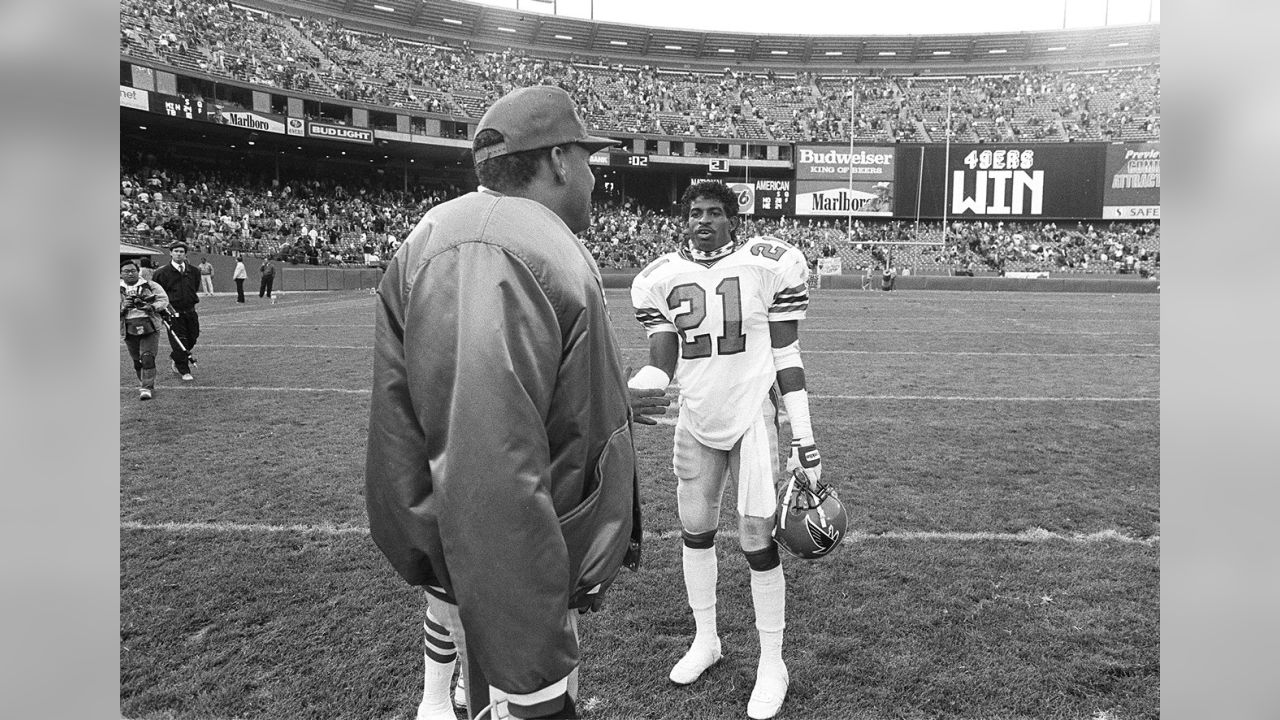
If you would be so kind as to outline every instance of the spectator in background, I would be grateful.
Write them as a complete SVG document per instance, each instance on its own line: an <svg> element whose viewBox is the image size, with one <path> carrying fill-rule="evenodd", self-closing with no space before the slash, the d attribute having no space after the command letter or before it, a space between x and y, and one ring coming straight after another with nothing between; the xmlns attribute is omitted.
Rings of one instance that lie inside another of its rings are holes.
<svg viewBox="0 0 1280 720"><path fill-rule="evenodd" d="M260 282L259 297L272 298L272 289L275 271L275 266L269 255L263 261L260 267Z"/></svg>
<svg viewBox="0 0 1280 720"><path fill-rule="evenodd" d="M202 260L198 268L201 274L201 290L208 296L213 296L213 289L212 278L214 271L214 267L207 259L207 257L202 257Z"/></svg>
<svg viewBox="0 0 1280 720"><path fill-rule="evenodd" d="M154 272L152 280L163 287L168 297L171 308L176 314L171 313L169 338L171 349L171 367L185 382L194 380L191 370L196 361L191 354L200 332L198 314L195 308L199 301L200 274L198 269L188 264L186 256L187 244L180 242L170 246L171 261Z"/></svg>
<svg viewBox="0 0 1280 720"><path fill-rule="evenodd" d="M236 285L237 295L237 303L245 303L244 288L244 284L247 278L247 271L241 255L236 255L236 267L233 272L233 279Z"/></svg>

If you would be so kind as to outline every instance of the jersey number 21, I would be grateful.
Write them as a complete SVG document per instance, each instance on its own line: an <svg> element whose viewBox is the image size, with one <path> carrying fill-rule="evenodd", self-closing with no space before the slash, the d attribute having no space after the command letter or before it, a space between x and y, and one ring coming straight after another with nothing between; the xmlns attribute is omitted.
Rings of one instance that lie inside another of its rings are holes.
<svg viewBox="0 0 1280 720"><path fill-rule="evenodd" d="M686 359L706 358L712 356L711 333L706 333L689 336L689 331L698 329L707 317L707 291L697 283L685 283L672 288L667 297L668 309L675 310L687 300L689 304L688 310L674 317L674 323L680 331L681 343L681 358ZM723 279L716 287L716 294L722 298L723 310L723 325L721 334L716 338L716 354L729 355L744 352L746 345L746 337L742 330L742 311L740 281L738 276L731 276Z"/></svg>

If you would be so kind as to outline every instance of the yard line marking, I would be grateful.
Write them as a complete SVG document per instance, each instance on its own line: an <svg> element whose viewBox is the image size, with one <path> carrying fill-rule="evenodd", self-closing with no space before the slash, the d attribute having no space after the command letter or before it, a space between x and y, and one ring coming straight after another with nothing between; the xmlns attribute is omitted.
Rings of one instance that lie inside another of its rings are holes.
<svg viewBox="0 0 1280 720"><path fill-rule="evenodd" d="M1161 357L1157 354L1127 353L1066 353L963 351L876 351L854 350L815 350L805 349L804 354L892 355L921 356L982 356L1005 357L1109 357L1132 358L1150 358ZM331 349L360 350L373 349L373 345L320 345L204 343L201 347L212 348L283 349ZM647 352L647 347L621 347L621 351Z"/></svg>
<svg viewBox="0 0 1280 720"><path fill-rule="evenodd" d="M953 351L827 350L804 349L804 354L866 355L922 356L1059 357L1075 357L1159 358L1161 354L1124 352L1114 353L1081 353ZM208 348L275 349L323 349L370 350L375 347L371 345L273 344L202 343L201 347ZM624 352L646 352L647 347L636 346L619 348Z"/></svg>
<svg viewBox="0 0 1280 720"><path fill-rule="evenodd" d="M1148 337L1153 333L1135 332L1057 332L1025 329L1019 330L951 330L943 328L933 329L909 329L895 328L891 329L849 328L819 328L805 327L802 333L892 333L899 336L920 334L939 335L1017 335L1021 336L1046 335L1068 337Z"/></svg>
<svg viewBox="0 0 1280 720"><path fill-rule="evenodd" d="M218 323L215 327L224 328L257 327L270 327L293 328L305 329L310 328L374 328L375 324L330 324L312 323L304 321L289 323L266 323L238 322Z"/></svg>
<svg viewBox="0 0 1280 720"><path fill-rule="evenodd" d="M293 317L318 314L366 303L368 295L361 295L329 301L277 309L270 306L252 306L255 313L252 317L263 317L256 312L269 313L268 317L274 318ZM242 313L250 309L219 308L209 312L207 316L217 318L209 326L240 326L248 324L245 317Z"/></svg>
<svg viewBox="0 0 1280 720"><path fill-rule="evenodd" d="M1136 538L1112 529L1088 533L1058 533L1040 528L1032 528L1018 532L905 531L890 531L883 533L870 533L852 530L846 535L851 541L862 542L885 540L973 542L991 541L1031 543L1062 541L1077 543L1091 543L1111 541L1130 544L1153 545L1160 542L1160 535L1144 538ZM175 522L145 523L134 521L122 521L119 526L125 530L183 533L235 533L258 534L289 533L325 535L370 535L370 529L365 526L342 526L330 524L309 525L305 524L277 525L258 523L209 522ZM679 529L644 533L647 539L674 540L683 537ZM724 528L717 533L719 537L737 538L736 529Z"/></svg>
<svg viewBox="0 0 1280 720"><path fill-rule="evenodd" d="M1029 316L989 316L991 320L1013 321L1028 320L1063 322L1078 322L1103 318L1110 318L1119 321L1130 322L1134 320L1155 322L1159 319L1156 315L1135 317L1125 309L1117 309L1113 311L1082 311L1076 314L1062 316L1040 315L1034 309L1026 314ZM898 316L877 315L873 316L863 315L852 319L869 320L890 320L917 321L946 319L938 313L917 316L904 315ZM848 321L852 317L848 315L823 315L807 314L804 321L821 320L835 320ZM955 308L947 306L938 308L938 312L955 312ZM631 319L634 323L634 315L627 315Z"/></svg>
<svg viewBox="0 0 1280 720"><path fill-rule="evenodd" d="M223 391L246 392L324 392L350 394L371 394L371 389L359 389L324 387L260 387L238 386L201 386L184 384L182 385L162 385L156 389L166 391ZM133 391L137 388L133 386L121 386L122 390Z"/></svg>
<svg viewBox="0 0 1280 720"><path fill-rule="evenodd" d="M370 535L369 527L359 526L341 526L329 524L313 525L296 524L290 525L276 525L252 523L202 522L187 523L175 522L153 523L142 523L124 520L119 526L123 529L146 531L157 531L183 533L204 532L223 533L289 533L335 535Z"/></svg>
<svg viewBox="0 0 1280 720"><path fill-rule="evenodd" d="M1126 353L1071 353L1015 352L965 351L886 351L846 350L820 350L804 349L803 354L893 355L950 356L982 356L1005 357L1092 357L1153 358L1160 357L1160 354ZM621 347L622 351L644 352L648 347Z"/></svg>
<svg viewBox="0 0 1280 720"><path fill-rule="evenodd" d="M1083 396L1061 397L1018 397L964 396L897 396L893 395L883 396L857 395L820 395L810 395L810 399L819 399L889 401L947 401L980 402L1115 402L1159 403L1160 398L1146 396L1124 397L1095 397Z"/></svg>
<svg viewBox="0 0 1280 720"><path fill-rule="evenodd" d="M282 344L236 344L202 343L200 347L211 348L230 348L275 349L347 349L358 350L373 349L373 345L304 345Z"/></svg>
<svg viewBox="0 0 1280 720"><path fill-rule="evenodd" d="M941 396L887 395L835 395L811 394L809 399L819 399L872 401L1001 402L1017 403L1022 402L1112 402L1159 403L1160 398L1143 396L1129 397L1096 397L1084 396L1062 397ZM165 385L160 388L164 390L195 391L274 392L304 392L356 394L370 394L372 389L361 389L322 387L261 387L239 386L201 386L184 384L180 385ZM132 393L137 388L132 385L121 385L119 390ZM658 424L672 424L675 422L657 418Z"/></svg>

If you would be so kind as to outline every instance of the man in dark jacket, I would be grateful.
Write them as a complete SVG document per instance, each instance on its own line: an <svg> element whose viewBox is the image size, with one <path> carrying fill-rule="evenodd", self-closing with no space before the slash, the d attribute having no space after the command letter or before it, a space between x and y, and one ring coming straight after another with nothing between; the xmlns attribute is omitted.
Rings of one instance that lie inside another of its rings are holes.
<svg viewBox="0 0 1280 720"><path fill-rule="evenodd" d="M259 297L272 298L272 289L275 271L275 267L272 259L268 256L263 261L260 267L260 280Z"/></svg>
<svg viewBox="0 0 1280 720"><path fill-rule="evenodd" d="M171 348L171 369L185 381L192 381L191 365L195 363L192 351L200 332L198 315L194 307L199 301L200 271L186 261L187 246L185 242L176 242L169 247L171 261L154 272L152 280L163 287L168 296L170 308L178 314L169 319L170 328L169 341Z"/></svg>
<svg viewBox="0 0 1280 720"><path fill-rule="evenodd" d="M574 718L579 658L576 613L596 608L622 566L636 567L640 546L638 483L630 422L635 395L629 392L596 263L573 234L589 227L594 176L587 158L615 141L588 135L567 93L553 86L517 89L495 102L479 123L473 146L481 190L433 207L390 260L378 290L373 383L366 466L366 497L373 539L400 575L429 594L427 685L417 718L453 717L445 700L456 648L464 669L470 717L476 718L493 703L493 716L534 717ZM431 689L433 673L442 679L443 692Z"/></svg>

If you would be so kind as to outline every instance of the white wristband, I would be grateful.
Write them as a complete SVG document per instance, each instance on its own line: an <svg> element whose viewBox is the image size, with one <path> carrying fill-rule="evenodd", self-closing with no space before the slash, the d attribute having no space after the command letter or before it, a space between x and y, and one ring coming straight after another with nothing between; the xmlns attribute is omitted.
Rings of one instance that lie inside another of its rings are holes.
<svg viewBox="0 0 1280 720"><path fill-rule="evenodd" d="M776 371L794 367L803 368L799 342L798 340L786 346L779 348L772 348L772 353L774 360L774 367Z"/></svg>
<svg viewBox="0 0 1280 720"><path fill-rule="evenodd" d="M806 389L800 389L783 394L782 399L788 415L791 428L793 441L800 440L809 443L813 443L813 433L811 423L808 396Z"/></svg>
<svg viewBox="0 0 1280 720"><path fill-rule="evenodd" d="M655 366L650 365L646 365L637 372L635 376L628 381L628 387L632 389L666 389L670 382L670 378L667 373Z"/></svg>

